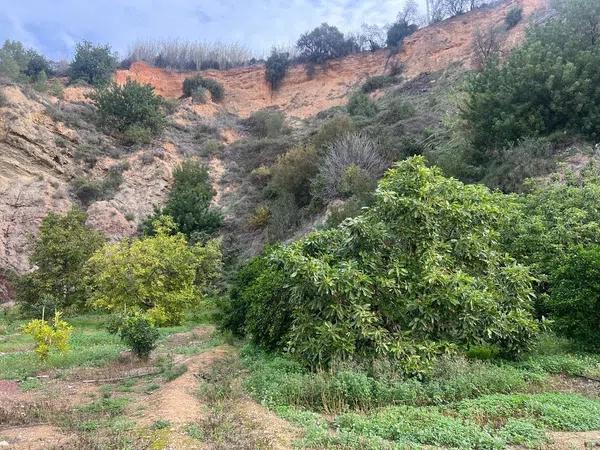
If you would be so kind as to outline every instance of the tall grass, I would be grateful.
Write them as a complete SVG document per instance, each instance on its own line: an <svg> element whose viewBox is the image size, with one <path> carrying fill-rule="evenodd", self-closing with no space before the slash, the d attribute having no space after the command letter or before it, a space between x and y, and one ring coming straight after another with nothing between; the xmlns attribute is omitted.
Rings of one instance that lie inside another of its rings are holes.
<svg viewBox="0 0 600 450"><path fill-rule="evenodd" d="M172 40L148 40L136 42L130 49L126 61L130 63L137 61L144 61L158 67L174 70L196 70L215 69L222 70L247 65L253 60L253 56L248 48L238 43L215 43Z"/></svg>

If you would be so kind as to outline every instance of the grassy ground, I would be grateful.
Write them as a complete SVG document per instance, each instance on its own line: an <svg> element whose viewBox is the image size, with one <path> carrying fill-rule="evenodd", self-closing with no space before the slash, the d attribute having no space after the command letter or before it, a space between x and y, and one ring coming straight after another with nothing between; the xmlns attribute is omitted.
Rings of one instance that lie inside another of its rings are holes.
<svg viewBox="0 0 600 450"><path fill-rule="evenodd" d="M556 432L600 431L600 381L600 355L579 352L571 344L552 335L542 335L533 351L519 362L485 361L454 357L439 361L430 375L424 380L402 379L390 365L380 364L367 371L350 366L336 373L310 373L286 356L268 354L248 344L222 345L232 340L214 333L211 326L196 328L194 323L161 330L162 341L148 365L157 369L149 375L127 377L127 371L138 366L119 362L119 354L125 349L118 339L106 332L104 316L90 315L67 319L75 328L70 353L53 355L46 364L39 363L32 353L33 343L20 333L21 321L0 322L0 380L20 380L13 398L14 405L0 404L0 440L11 439L6 427L25 427L31 435L37 424L51 425L53 438L63 436L67 443L56 448L104 448L108 449L177 448L243 449L298 448L335 449L397 449L429 447L466 449L537 448L569 448L555 445ZM192 397L203 412L200 419L179 421L167 414L159 399L177 392L178 382ZM75 381L79 372L112 374L115 368L123 369L124 379L90 385ZM44 373L51 378L27 378Z"/></svg>

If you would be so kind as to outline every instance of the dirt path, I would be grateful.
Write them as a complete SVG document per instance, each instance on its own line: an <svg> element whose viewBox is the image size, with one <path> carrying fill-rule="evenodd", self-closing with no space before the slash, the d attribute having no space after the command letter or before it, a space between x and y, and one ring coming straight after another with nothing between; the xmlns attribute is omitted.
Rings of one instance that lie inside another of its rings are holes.
<svg viewBox="0 0 600 450"><path fill-rule="evenodd" d="M183 362L187 367L187 371L176 379L166 384L154 393L147 402L147 410L140 423L144 425L150 425L159 420L164 420L169 422L175 427L185 424L199 421L204 416L203 406L199 401L197 394L198 388L198 378L203 373L209 370L214 361L224 357L232 352L234 348L227 346L220 346L187 359Z"/></svg>

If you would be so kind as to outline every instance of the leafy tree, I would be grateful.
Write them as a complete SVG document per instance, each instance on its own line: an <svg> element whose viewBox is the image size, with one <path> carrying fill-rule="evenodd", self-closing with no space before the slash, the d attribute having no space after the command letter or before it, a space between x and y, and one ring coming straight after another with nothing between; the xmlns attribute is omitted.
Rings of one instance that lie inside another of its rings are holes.
<svg viewBox="0 0 600 450"><path fill-rule="evenodd" d="M222 222L222 215L218 210L211 206L212 199L216 193L212 187L207 169L196 160L187 160L174 170L173 175L174 181L163 209L158 209L146 222L143 228L147 234L154 234L152 222L161 215L168 215L174 220L177 230L183 233L189 238L195 240L201 240L213 234L220 226Z"/></svg>
<svg viewBox="0 0 600 450"><path fill-rule="evenodd" d="M317 64L321 64L330 59L341 57L350 54L354 49L354 42L350 39L346 39L343 33L339 31L336 27L323 23L312 31L301 36L296 45L301 57L306 61Z"/></svg>
<svg viewBox="0 0 600 450"><path fill-rule="evenodd" d="M288 69L291 63L288 52L280 52L275 49L273 49L265 65L265 77L272 90L276 90L280 87L281 83L285 77Z"/></svg>
<svg viewBox="0 0 600 450"><path fill-rule="evenodd" d="M144 128L154 135L160 134L165 124L165 116L162 108L163 102L162 98L156 95L152 86L140 84L134 81L129 80L123 85L111 84L95 92L90 98L98 109L99 120L105 128L129 135L134 128Z"/></svg>
<svg viewBox="0 0 600 450"><path fill-rule="evenodd" d="M278 336L268 338L272 342L286 342L279 349L287 349L310 367L329 367L347 359L397 358L407 374L418 374L427 369L428 363L435 355L458 346L481 344L497 346L506 354L513 355L525 350L539 327L532 314L532 278L527 269L505 254L499 244L499 228L512 206L512 199L490 192L484 186L464 185L456 180L444 178L437 169L426 168L422 157L414 157L397 164L380 182L373 206L361 216L346 221L336 229L316 232L288 246L276 250L269 257L271 264L265 271L282 270L286 294L278 295L273 305L289 312L290 316L278 330Z"/></svg>
<svg viewBox="0 0 600 450"><path fill-rule="evenodd" d="M220 270L221 255L218 242L210 241L205 245L197 244L189 246L184 234L174 233L174 222L167 216L161 216L154 225L156 235L132 241L125 241L106 245L95 253L87 263L88 277L92 289L91 301L93 305L111 312L128 315L142 312L157 325L179 324L183 320L185 311L200 297L203 289L208 288Z"/></svg>
<svg viewBox="0 0 600 450"><path fill-rule="evenodd" d="M418 25L414 24L410 24L403 19L396 22L388 29L386 41L386 45L390 48L399 47L404 39L418 30Z"/></svg>
<svg viewBox="0 0 600 450"><path fill-rule="evenodd" d="M518 141L521 137L547 135L556 131L567 131L597 138L600 133L600 73L597 68L600 63L600 47L596 44L600 35L600 26L596 26L600 12L600 4L593 0L575 0L558 4L560 17L531 29L524 45L512 53L503 65L496 62L487 64L483 71L473 76L468 87L468 99L463 110L463 117L467 122L471 140L477 148L499 147Z"/></svg>
<svg viewBox="0 0 600 450"><path fill-rule="evenodd" d="M90 41L82 41L76 45L74 58L69 67L69 76L72 81L82 80L94 86L99 86L108 83L111 79L113 73L117 67L118 62L116 56L109 45L99 46L94 46Z"/></svg>
<svg viewBox="0 0 600 450"><path fill-rule="evenodd" d="M40 314L42 307L47 306L49 311L68 308L80 308L84 306L86 295L85 284L83 280L83 267L90 256L104 244L104 238L101 233L92 230L85 225L87 217L85 212L74 208L64 215L51 212L43 219L38 236L34 244L30 262L36 267L34 271L21 277L17 284L17 300L24 310L30 313Z"/></svg>
<svg viewBox="0 0 600 450"><path fill-rule="evenodd" d="M52 72L49 61L42 55L32 49L26 49L21 42L6 40L0 50L0 74L17 81L27 80L35 82L43 75L44 77Z"/></svg>
<svg viewBox="0 0 600 450"><path fill-rule="evenodd" d="M555 323L557 331L585 345L595 349L600 348L598 337L600 322L600 245L594 245L589 247L578 246L562 256L557 267L553 271L550 280L550 297L548 303L548 310Z"/></svg>

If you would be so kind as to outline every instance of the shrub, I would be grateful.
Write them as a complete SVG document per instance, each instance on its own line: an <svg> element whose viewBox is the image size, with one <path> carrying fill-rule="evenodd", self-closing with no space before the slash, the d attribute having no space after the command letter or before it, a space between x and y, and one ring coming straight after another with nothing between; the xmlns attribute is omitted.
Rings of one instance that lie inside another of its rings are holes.
<svg viewBox="0 0 600 450"><path fill-rule="evenodd" d="M267 189L276 195L286 192L293 195L296 205L301 207L307 205L310 201L310 186L312 178L316 175L318 168L318 159L314 147L299 147L289 151L278 158L276 163L271 167L271 179Z"/></svg>
<svg viewBox="0 0 600 450"><path fill-rule="evenodd" d="M386 44L388 48L397 48L401 45L404 38L412 34L418 30L418 26L414 24L409 24L406 20L402 19L395 23L388 29L387 33Z"/></svg>
<svg viewBox="0 0 600 450"><path fill-rule="evenodd" d="M267 226L268 223L271 216L271 213L268 207L264 206L261 206L256 209L254 213L250 218L248 222L251 227L257 229L261 229Z"/></svg>
<svg viewBox="0 0 600 450"><path fill-rule="evenodd" d="M414 157L395 165L380 182L373 205L361 216L345 222L335 229L313 233L289 246L276 250L269 258L282 271L287 292L284 303L291 312L293 326L283 332L287 337L286 348L303 363L313 368L333 366L348 359L370 361L378 355L397 359L406 374L422 374L437 354L459 346L482 344L497 346L505 355L517 355L526 349L539 327L532 314L532 278L528 271L503 252L498 242L500 225L513 207L512 200L478 185L464 185L457 180L444 178L438 169L427 168L422 157Z"/></svg>
<svg viewBox="0 0 600 450"><path fill-rule="evenodd" d="M599 348L598 335L598 328L600 321L600 245L594 245L589 247L577 247L561 258L560 265L554 269L550 279L550 296L548 307L550 314L554 321L557 331L590 347Z"/></svg>
<svg viewBox="0 0 600 450"><path fill-rule="evenodd" d="M361 87L361 91L366 94L370 93L383 88L394 83L396 81L393 77L385 75L379 75L377 76L369 77L363 84Z"/></svg>
<svg viewBox="0 0 600 450"><path fill-rule="evenodd" d="M386 166L374 142L363 134L347 134L330 145L323 162L319 165L318 184L319 188L317 194L324 199L329 200L354 194L363 193L374 188L377 180L383 173ZM357 183L362 185L359 189Z"/></svg>
<svg viewBox="0 0 600 450"><path fill-rule="evenodd" d="M36 344L35 352L42 361L47 360L51 350L56 350L62 353L66 352L69 348L69 341L72 331L72 327L60 318L60 314L57 310L54 315L53 322L50 324L42 318L41 320L33 320L27 323L23 328L23 332L32 336Z"/></svg>
<svg viewBox="0 0 600 450"><path fill-rule="evenodd" d="M124 144L129 145L144 144L148 144L152 143L153 133L151 129L141 125L136 124L128 126L123 132L122 135L122 140Z"/></svg>
<svg viewBox="0 0 600 450"><path fill-rule="evenodd" d="M596 106L600 101L600 74L596 69L600 63L600 49L596 44L600 36L599 28L588 25L600 14L600 3L589 0L576 0L572 2L558 2L561 20L549 21L535 27L529 32L525 44L512 52L503 66L496 62L488 63L482 71L472 77L467 89L468 97L461 116L466 120L471 141L477 148L501 147L527 136L543 136L559 131L581 134L593 139L600 137L600 115Z"/></svg>
<svg viewBox="0 0 600 450"><path fill-rule="evenodd" d="M185 311L199 298L203 289L208 287L220 271L221 256L218 242L210 241L205 245L197 244L189 246L184 235L174 232L174 222L167 216L161 216L154 225L155 236L147 237L131 242L124 241L106 245L95 253L87 262L88 278L91 288L91 301L93 305L113 313L146 313L148 318L158 325L179 324L183 319Z"/></svg>
<svg viewBox="0 0 600 450"><path fill-rule="evenodd" d="M244 125L256 136L260 138L274 138L286 133L288 130L285 124L285 116L281 111L275 110L264 109L250 114L252 115L243 121Z"/></svg>
<svg viewBox="0 0 600 450"><path fill-rule="evenodd" d="M415 114L415 108L405 100L399 97L395 97L388 101L385 108L377 115L376 122L388 125L392 125L400 121L413 117Z"/></svg>
<svg viewBox="0 0 600 450"><path fill-rule="evenodd" d="M522 7L518 6L514 6L516 7L511 8L507 14L505 18L505 22L508 29L510 29L516 26L522 19L522 15L523 11Z"/></svg>
<svg viewBox="0 0 600 450"><path fill-rule="evenodd" d="M69 76L72 82L81 80L95 86L106 84L111 80L112 74L117 66L117 57L112 51L110 45L98 46L94 46L90 41L83 41L76 45L74 58L69 67Z"/></svg>
<svg viewBox="0 0 600 450"><path fill-rule="evenodd" d="M86 287L83 278L83 268L86 261L105 242L102 234L89 228L85 224L87 216L84 212L74 208L64 215L51 212L43 219L38 236L34 243L30 261L36 269L30 273L22 276L17 285L17 301L25 312L32 314L40 314L44 305L49 309L81 308L85 305L86 293Z"/></svg>
<svg viewBox="0 0 600 450"><path fill-rule="evenodd" d="M314 147L318 150L326 149L332 143L342 138L342 137L355 131L355 126L351 118L346 115L337 115L323 124L312 140Z"/></svg>
<svg viewBox="0 0 600 450"><path fill-rule="evenodd" d="M369 96L361 92L356 92L350 96L347 107L348 113L352 116L374 117L377 113L377 105L373 102Z"/></svg>
<svg viewBox="0 0 600 450"><path fill-rule="evenodd" d="M321 64L330 59L345 56L354 51L354 42L350 39L347 40L341 32L336 27L323 23L318 27L311 31L302 35L296 45L302 59L308 62L317 64Z"/></svg>
<svg viewBox="0 0 600 450"><path fill-rule="evenodd" d="M140 129L145 129L153 135L159 134L163 129L165 122L165 118L162 108L162 100L154 92L153 88L149 85L143 85L129 79L123 86L113 84L99 90L90 97L98 110L100 123L109 130L115 130L130 137L141 134Z"/></svg>
<svg viewBox="0 0 600 450"><path fill-rule="evenodd" d="M155 347L160 335L158 329L154 326L150 320L142 315L135 315L125 318L120 327L119 332L120 337L136 356L143 359L148 359L150 353Z"/></svg>
<svg viewBox="0 0 600 450"><path fill-rule="evenodd" d="M79 177L72 181L72 186L73 192L84 208L97 201L113 198L123 181L123 177L120 171L116 169L111 169L104 179L100 180L91 180L85 177Z"/></svg>
<svg viewBox="0 0 600 450"><path fill-rule="evenodd" d="M224 97L224 86L216 80L199 76L196 76L191 78L186 78L183 83L183 93L184 97L192 97L197 94L199 89L203 88L209 91L213 102L221 102Z"/></svg>
<svg viewBox="0 0 600 450"><path fill-rule="evenodd" d="M177 229L191 239L200 240L212 235L220 226L222 222L222 214L210 204L216 192L212 187L207 169L196 160L186 160L173 171L173 184L168 194L167 200L163 208L156 211L154 215L148 218L142 226L146 234L154 234L153 222L162 215L168 215L173 219Z"/></svg>
<svg viewBox="0 0 600 450"><path fill-rule="evenodd" d="M273 49L265 64L265 78L269 84L272 90L277 90L285 77L288 69L291 63L288 52L280 52L275 49Z"/></svg>

